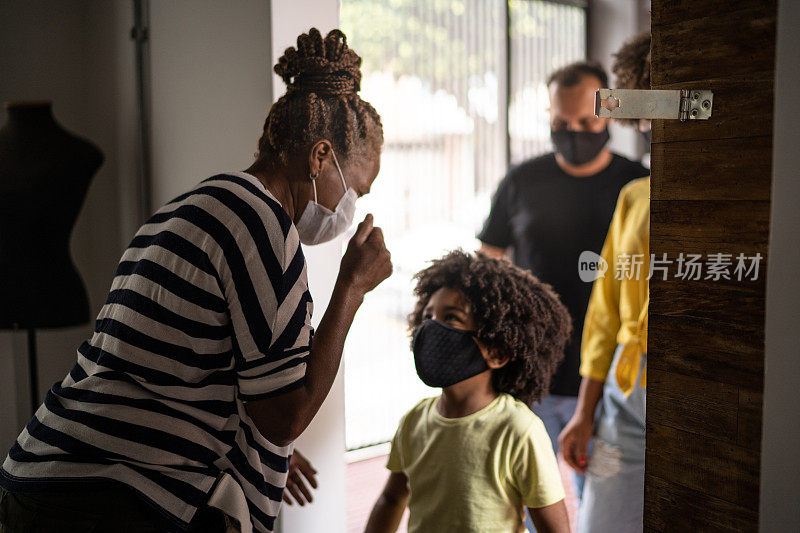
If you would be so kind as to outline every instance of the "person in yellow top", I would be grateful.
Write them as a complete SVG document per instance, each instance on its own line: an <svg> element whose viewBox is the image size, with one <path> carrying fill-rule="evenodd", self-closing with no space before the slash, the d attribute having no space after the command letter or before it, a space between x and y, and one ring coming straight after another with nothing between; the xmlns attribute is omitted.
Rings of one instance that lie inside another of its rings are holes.
<svg viewBox="0 0 800 533"><path fill-rule="evenodd" d="M524 512L526 506L539 533L570 531L565 496L553 448L543 423L526 404L548 392L551 377L561 359L571 328L570 315L550 286L507 261L455 250L417 275L417 306L408 319L413 332L412 348L417 371L424 384L443 388L441 396L424 400L403 417L393 440L387 467L390 471L388 481L371 514L366 533L396 532L407 504L410 510L408 533L522 533Z"/></svg>
<svg viewBox="0 0 800 533"><path fill-rule="evenodd" d="M647 313L649 296L648 279L650 261L649 250L650 177L634 180L624 187L620 194L601 256L613 270L608 272L594 283L585 322L581 348L581 359L580 372L583 377L602 382L606 380L613 362L612 354L619 345L620 352L613 376L617 385L626 396L634 389L639 372L641 354L646 353ZM645 388L646 372L641 375L641 386Z"/></svg>
<svg viewBox="0 0 800 533"><path fill-rule="evenodd" d="M625 533L642 531L644 487L647 321L650 268L649 239L650 181L648 177L634 180L622 189L601 255L608 268L594 283L585 319L582 339L580 372L583 377L576 412L559 437L563 457L572 468L586 475L586 482L578 516L578 533ZM645 32L626 43L618 53L613 69L620 89L649 89L650 53L650 34ZM650 121L640 121L639 128L649 141ZM587 460L587 446L593 436L592 451Z"/></svg>

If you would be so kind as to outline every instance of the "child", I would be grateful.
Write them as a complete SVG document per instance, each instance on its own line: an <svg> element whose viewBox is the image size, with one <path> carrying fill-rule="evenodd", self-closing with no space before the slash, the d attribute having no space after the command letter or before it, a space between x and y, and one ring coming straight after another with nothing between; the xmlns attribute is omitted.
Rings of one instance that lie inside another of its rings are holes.
<svg viewBox="0 0 800 533"><path fill-rule="evenodd" d="M547 392L551 377L563 355L563 350L571 329L570 315L549 286L507 261L453 251L416 275L418 303L408 322L414 331L412 345L417 371L422 381L431 386L444 388L440 397L424 400L403 417L392 443L387 468L392 472L371 514L366 533L396 532L407 503L410 509L408 532L492 532L515 533L523 531L524 506L529 508L538 532L569 532L568 518L556 459L543 423L526 405L541 398Z"/></svg>

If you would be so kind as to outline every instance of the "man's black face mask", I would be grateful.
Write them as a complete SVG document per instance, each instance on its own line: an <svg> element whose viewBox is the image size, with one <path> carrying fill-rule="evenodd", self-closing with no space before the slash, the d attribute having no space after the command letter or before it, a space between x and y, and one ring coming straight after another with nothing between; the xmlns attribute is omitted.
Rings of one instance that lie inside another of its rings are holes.
<svg viewBox="0 0 800 533"><path fill-rule="evenodd" d="M555 151L560 154L569 163L573 165L581 165L592 161L600 152L609 140L609 134L607 128L598 133L581 131L563 130L551 130L551 139L553 143Z"/></svg>

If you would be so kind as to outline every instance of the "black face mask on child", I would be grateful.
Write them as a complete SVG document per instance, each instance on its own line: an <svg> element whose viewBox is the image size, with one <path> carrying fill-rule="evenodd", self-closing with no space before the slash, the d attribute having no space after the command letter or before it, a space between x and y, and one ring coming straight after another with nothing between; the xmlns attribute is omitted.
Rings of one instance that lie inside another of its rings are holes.
<svg viewBox="0 0 800 533"><path fill-rule="evenodd" d="M447 387L475 376L489 369L474 338L474 332L457 329L436 320L427 319L413 333L412 347L417 372L421 380L430 387Z"/></svg>

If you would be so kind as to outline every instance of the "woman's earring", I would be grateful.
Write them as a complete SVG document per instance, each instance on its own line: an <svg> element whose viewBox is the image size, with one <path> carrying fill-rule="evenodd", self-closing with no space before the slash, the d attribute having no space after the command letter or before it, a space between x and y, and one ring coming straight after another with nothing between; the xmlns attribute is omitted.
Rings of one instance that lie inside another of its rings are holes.
<svg viewBox="0 0 800 533"><path fill-rule="evenodd" d="M316 180L319 174L319 170L316 174L313 174L309 173L309 178L311 179L314 195L314 203L318 203L317 199Z"/></svg>

